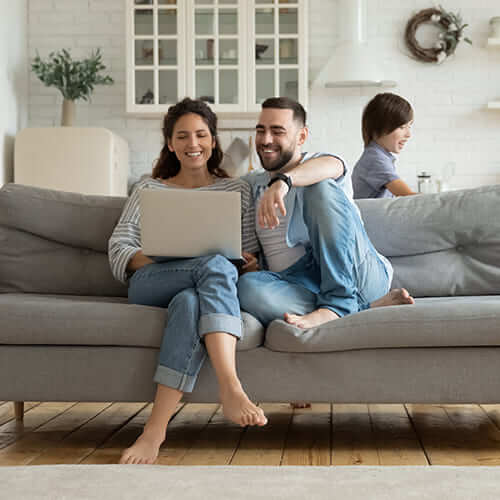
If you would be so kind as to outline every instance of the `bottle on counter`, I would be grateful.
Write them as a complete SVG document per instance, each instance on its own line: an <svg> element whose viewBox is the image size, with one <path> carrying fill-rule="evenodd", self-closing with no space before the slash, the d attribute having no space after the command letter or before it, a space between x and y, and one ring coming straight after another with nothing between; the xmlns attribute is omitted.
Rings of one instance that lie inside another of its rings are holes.
<svg viewBox="0 0 500 500"><path fill-rule="evenodd" d="M426 194L433 193L434 191L434 187L432 179L430 174L424 171L423 171L417 176L418 182L418 192L422 194Z"/></svg>

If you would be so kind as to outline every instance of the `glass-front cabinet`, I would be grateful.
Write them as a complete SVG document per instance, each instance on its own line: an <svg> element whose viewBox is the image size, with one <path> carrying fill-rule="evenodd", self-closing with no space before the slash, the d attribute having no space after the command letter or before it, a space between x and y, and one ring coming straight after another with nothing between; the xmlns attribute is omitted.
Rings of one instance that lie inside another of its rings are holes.
<svg viewBox="0 0 500 500"><path fill-rule="evenodd" d="M185 96L200 98L211 104L215 111L233 113L256 112L265 98L278 95L292 97L307 105L307 39L306 0L125 0L127 9L127 112L142 114L164 113L169 106Z"/></svg>

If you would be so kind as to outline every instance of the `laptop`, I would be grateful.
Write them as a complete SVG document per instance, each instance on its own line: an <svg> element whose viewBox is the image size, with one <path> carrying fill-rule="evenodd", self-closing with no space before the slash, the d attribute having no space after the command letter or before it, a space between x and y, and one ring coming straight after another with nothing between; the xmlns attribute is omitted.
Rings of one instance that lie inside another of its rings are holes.
<svg viewBox="0 0 500 500"><path fill-rule="evenodd" d="M238 265L245 262L241 254L241 201L239 192L207 191L184 189L150 189L142 189L139 193L141 241L144 254L151 257L186 258L217 254L223 255Z"/></svg>

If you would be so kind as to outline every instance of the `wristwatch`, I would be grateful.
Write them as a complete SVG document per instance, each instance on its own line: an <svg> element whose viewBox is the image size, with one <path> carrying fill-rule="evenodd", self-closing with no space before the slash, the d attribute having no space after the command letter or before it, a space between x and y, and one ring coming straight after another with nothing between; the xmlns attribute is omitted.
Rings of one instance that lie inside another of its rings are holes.
<svg viewBox="0 0 500 500"><path fill-rule="evenodd" d="M277 173L269 182L267 185L269 187L275 182L279 180L281 180L285 182L288 187L289 192L292 186L292 182L291 177L285 174L281 173Z"/></svg>

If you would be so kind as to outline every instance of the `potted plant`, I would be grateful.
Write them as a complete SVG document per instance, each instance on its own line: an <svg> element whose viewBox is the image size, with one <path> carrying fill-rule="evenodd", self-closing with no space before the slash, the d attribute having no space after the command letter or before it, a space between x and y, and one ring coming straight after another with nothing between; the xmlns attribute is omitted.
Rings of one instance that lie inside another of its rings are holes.
<svg viewBox="0 0 500 500"><path fill-rule="evenodd" d="M92 52L90 57L82 60L73 60L68 50L63 49L58 52L51 52L46 60L42 60L38 53L34 59L31 68L38 78L48 87L53 86L59 89L63 96L63 102L61 126L69 126L73 124L75 113L75 100L82 99L88 102L95 85L109 85L115 82L110 76L103 76L100 72L107 67L102 63L102 57L99 49Z"/></svg>

